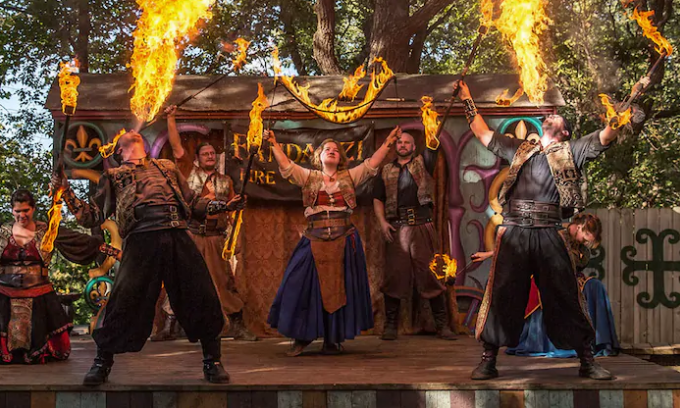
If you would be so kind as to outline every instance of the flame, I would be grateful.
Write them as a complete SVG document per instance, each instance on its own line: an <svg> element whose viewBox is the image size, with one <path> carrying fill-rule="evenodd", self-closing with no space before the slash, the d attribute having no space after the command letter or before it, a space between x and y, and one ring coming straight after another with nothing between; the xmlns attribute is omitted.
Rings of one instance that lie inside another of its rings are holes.
<svg viewBox="0 0 680 408"><path fill-rule="evenodd" d="M137 29L133 32L134 42L134 49L130 64L134 80L133 86L134 94L131 100L131 109L135 116L141 121L151 120L158 113L171 90L176 71L178 60L178 48L193 31L200 20L209 18L211 14L208 9L215 0L136 0L142 12L137 24Z"/></svg>
<svg viewBox="0 0 680 408"><path fill-rule="evenodd" d="M121 129L121 131L114 137L113 141L107 144L102 146L98 149L102 158L108 158L114 153L116 145L121 136L127 132L126 129Z"/></svg>
<svg viewBox="0 0 680 408"><path fill-rule="evenodd" d="M492 0L482 0L480 9L481 13L480 20L480 25L486 27L491 27L493 24L493 20L494 4Z"/></svg>
<svg viewBox="0 0 680 408"><path fill-rule="evenodd" d="M77 74L79 71L79 61L75 58L73 61L65 63L60 63L60 71L58 75L62 106L62 112L67 115L73 115L75 112L77 104L78 93L77 88L80 83L80 77L71 74Z"/></svg>
<svg viewBox="0 0 680 408"><path fill-rule="evenodd" d="M247 136L247 140L249 151L252 146L260 147L262 143L263 126L262 113L269 105L268 101L264 93L263 88L261 83L258 83L258 96L252 103L252 108L249 114L250 122Z"/></svg>
<svg viewBox="0 0 680 408"><path fill-rule="evenodd" d="M630 107L625 111L620 113L616 111L608 96L605 94L599 94L601 102L606 109L606 120L609 125L612 129L617 129L629 123L632 115Z"/></svg>
<svg viewBox="0 0 680 408"><path fill-rule="evenodd" d="M539 37L551 21L546 15L544 0L504 0L501 4L501 14L494 24L515 51L517 63L520 70L520 83L531 102L538 104L542 103L544 94L548 88L547 66L543 60L540 50Z"/></svg>
<svg viewBox="0 0 680 408"><path fill-rule="evenodd" d="M512 97L508 98L509 94L509 89L505 89L495 100L496 104L502 106L510 106L516 102L524 93L523 89L521 86L515 93Z"/></svg>
<svg viewBox="0 0 680 408"><path fill-rule="evenodd" d="M668 56L672 54L673 48L666 38L663 37L651 20L651 18L656 13L653 11L639 11L637 7L636 7L633 12L631 19L636 21L643 31L643 35L653 41L656 45L655 50L660 54L664 54Z"/></svg>
<svg viewBox="0 0 680 408"><path fill-rule="evenodd" d="M222 253L222 257L224 260L228 260L232 258L235 253L235 249L239 234L241 229L242 223L243 210L240 210L234 218L235 222L233 227L234 229L232 234L233 236L232 240L227 240L224 245Z"/></svg>
<svg viewBox="0 0 680 408"><path fill-rule="evenodd" d="M439 147L440 141L436 138L436 134L440 125L440 121L437 119L438 115L436 111L432 109L432 105L433 99L428 96L423 96L420 101L424 104L421 108L421 118L425 129L426 143L427 147L434 151Z"/></svg>
<svg viewBox="0 0 680 408"><path fill-rule="evenodd" d="M439 279L448 278L455 278L457 271L457 262L455 259L451 259L447 254L435 254L429 266L430 271ZM442 270L443 274L439 272ZM438 266L441 265L441 268Z"/></svg>
<svg viewBox="0 0 680 408"><path fill-rule="evenodd" d="M381 58L375 58L373 62L381 65L382 69L380 73L376 74L374 70L371 74L371 79L362 102L355 106L338 106L338 102L332 98L324 100L318 105L313 103L309 96L309 85L305 86L301 86L296 83L292 77L283 75L277 47L272 53L273 63L273 67L277 81L281 82L291 94L295 95L303 104L308 109L320 117L328 121L335 123L350 123L364 116L384 87L394 75L393 71L389 68L386 62Z"/></svg>
<svg viewBox="0 0 680 408"><path fill-rule="evenodd" d="M65 188L60 186L53 195L53 203L47 214L49 219L48 228L43 237L40 248L42 252L52 252L54 248L54 242L57 236L60 223L62 219L62 211L63 203L61 199Z"/></svg>
<svg viewBox="0 0 680 408"><path fill-rule="evenodd" d="M338 98L341 99L353 101L360 90L364 86L358 84L359 80L365 77L366 72L362 64L355 70L354 74L349 76L350 77L343 78L344 85L342 90Z"/></svg>
<svg viewBox="0 0 680 408"><path fill-rule="evenodd" d="M235 39L237 45L239 53L237 57L232 60L233 68L234 71L239 71L245 63L247 58L247 51L251 42L248 41L242 38Z"/></svg>

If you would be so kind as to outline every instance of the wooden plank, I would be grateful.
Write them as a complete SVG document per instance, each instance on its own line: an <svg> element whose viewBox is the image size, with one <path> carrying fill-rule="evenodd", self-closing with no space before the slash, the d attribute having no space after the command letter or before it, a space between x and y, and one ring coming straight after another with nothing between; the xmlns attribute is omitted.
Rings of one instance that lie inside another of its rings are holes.
<svg viewBox="0 0 680 408"><path fill-rule="evenodd" d="M327 408L352 408L352 402L351 391L327 391Z"/></svg>
<svg viewBox="0 0 680 408"><path fill-rule="evenodd" d="M327 408L327 403L326 392L322 391L303 391L302 396L303 408Z"/></svg>
<svg viewBox="0 0 680 408"><path fill-rule="evenodd" d="M81 408L81 393L77 392L56 392L56 408Z"/></svg>
<svg viewBox="0 0 680 408"><path fill-rule="evenodd" d="M550 408L550 391L544 390L524 390L525 400L525 408Z"/></svg>
<svg viewBox="0 0 680 408"><path fill-rule="evenodd" d="M623 394L624 400L624 408L647 408L647 390L624 390Z"/></svg>
<svg viewBox="0 0 680 408"><path fill-rule="evenodd" d="M6 403L7 407L16 408L31 408L31 399L30 392L6 392L5 395Z"/></svg>
<svg viewBox="0 0 680 408"><path fill-rule="evenodd" d="M84 408L106 408L107 400L105 392L83 392L81 395L81 406ZM144 407L149 407L152 405L149 404Z"/></svg>
<svg viewBox="0 0 680 408"><path fill-rule="evenodd" d="M177 408L177 393L173 392L153 392L153 408Z"/></svg>
<svg viewBox="0 0 680 408"><path fill-rule="evenodd" d="M500 408L500 394L498 390L476 390L475 393L475 408Z"/></svg>
<svg viewBox="0 0 680 408"><path fill-rule="evenodd" d="M5 392L0 392L0 408L7 408L5 394Z"/></svg>
<svg viewBox="0 0 680 408"><path fill-rule="evenodd" d="M647 324L648 342L653 343L662 342L661 335L661 309L666 307L662 305L658 305L651 309L645 309L647 313ZM647 227L653 231L658 235L660 231L660 208L651 208L646 210L647 214ZM652 296L654 296L654 273L650 272L647 272L647 283L648 293ZM650 241L647 246L647 259L650 260L654 258L653 247Z"/></svg>
<svg viewBox="0 0 680 408"><path fill-rule="evenodd" d="M401 407L401 392L397 390L376 390L376 396L377 408L388 408ZM279 408L283 408L280 405Z"/></svg>
<svg viewBox="0 0 680 408"><path fill-rule="evenodd" d="M278 408L303 408L303 399L301 391L277 391Z"/></svg>
<svg viewBox="0 0 680 408"><path fill-rule="evenodd" d="M649 390L647 393L648 399L647 403L648 408L667 408L673 406L673 390Z"/></svg>
<svg viewBox="0 0 680 408"><path fill-rule="evenodd" d="M177 408L225 408L227 405L227 393L223 392L178 392Z"/></svg>
<svg viewBox="0 0 680 408"><path fill-rule="evenodd" d="M673 408L680 408L680 390L676 389L677 390L673 390Z"/></svg>
<svg viewBox="0 0 680 408"><path fill-rule="evenodd" d="M451 408L475 408L475 391L459 391L455 390L451 392Z"/></svg>
<svg viewBox="0 0 680 408"><path fill-rule="evenodd" d="M644 271L638 271L633 274L639 278L638 284L634 286L634 295L633 299L634 303L634 343L647 343L649 338L647 331L647 310L639 306L637 302L637 298L640 293L647 292L647 278L648 272ZM634 215L635 221L635 230L636 232L643 228L647 228L647 215L646 210L636 209ZM647 248L651 244L647 243L643 244L639 243L635 239L634 246L637 252L635 259L648 259Z"/></svg>
<svg viewBox="0 0 680 408"><path fill-rule="evenodd" d="M673 339L671 343L675 344L680 342L680 307L679 307L672 310L673 314ZM672 285L670 288L674 292L680 293L680 272L673 272L672 277ZM672 219L671 228L676 231L680 231L680 213L676 212L671 209ZM674 261L680 261L680 244L675 244L670 254L666 254Z"/></svg>
<svg viewBox="0 0 680 408"><path fill-rule="evenodd" d="M424 391L419 391L410 390L406 391L401 391L401 408L426 408L426 397Z"/></svg>
<svg viewBox="0 0 680 408"><path fill-rule="evenodd" d="M500 408L524 408L525 404L523 391L500 391L499 396L499 400Z"/></svg>
<svg viewBox="0 0 680 408"><path fill-rule="evenodd" d="M620 248L615 254L618 265L618 277L621 281L621 289L620 293L621 303L621 330L619 333L621 342L632 344L637 342L635 336L635 288L626 284L622 280L622 273L624 266L621 260L622 249L634 244L634 214L632 210L624 208L621 212Z"/></svg>
<svg viewBox="0 0 680 408"><path fill-rule="evenodd" d="M451 408L451 396L449 391L426 391L426 408Z"/></svg>
<svg viewBox="0 0 680 408"><path fill-rule="evenodd" d="M352 391L352 408L377 408L376 391Z"/></svg>
<svg viewBox="0 0 680 408"><path fill-rule="evenodd" d="M56 392L31 392L31 408L56 408Z"/></svg>
<svg viewBox="0 0 680 408"><path fill-rule="evenodd" d="M585 407L592 408L600 408L600 401L599 392L596 390L574 390L573 403L574 407L577 408Z"/></svg>
<svg viewBox="0 0 680 408"><path fill-rule="evenodd" d="M550 408L574 408L573 391L569 390L562 390L558 391L554 390L549 391L550 399Z"/></svg>
<svg viewBox="0 0 680 408"><path fill-rule="evenodd" d="M663 342L673 343L674 325L674 310L660 305L660 322L659 326L660 334L660 341ZM658 210L660 215L659 224L659 231L673 227L673 210L670 208L663 208ZM678 277L678 272L668 271L664 273L664 287L667 294L671 293L673 289L673 283ZM664 242L664 261L673 261L673 249L680 246L670 244L667 238Z"/></svg>
<svg viewBox="0 0 680 408"><path fill-rule="evenodd" d="M623 401L623 390L600 390L600 408L624 408Z"/></svg>
<svg viewBox="0 0 680 408"><path fill-rule="evenodd" d="M605 210L598 210L598 215L603 215L603 228L607 229L603 232L603 248L605 248L605 258L603 264L605 271L606 288L612 308L612 312L616 331L619 337L621 336L621 292L622 280L621 276L622 270L620 257L621 247L621 229L622 215L620 210Z"/></svg>
<svg viewBox="0 0 680 408"><path fill-rule="evenodd" d="M130 408L147 408L153 406L153 392L130 392Z"/></svg>
<svg viewBox="0 0 680 408"><path fill-rule="evenodd" d="M255 391L251 393L252 401L252 406L259 408L278 408L277 399L277 391Z"/></svg>
<svg viewBox="0 0 680 408"><path fill-rule="evenodd" d="M106 404L107 408L130 408L130 392L107 392Z"/></svg>
<svg viewBox="0 0 680 408"><path fill-rule="evenodd" d="M247 391L238 391L234 392L227 392L227 406L230 408L250 408L255 406L252 403L252 397L251 392Z"/></svg>

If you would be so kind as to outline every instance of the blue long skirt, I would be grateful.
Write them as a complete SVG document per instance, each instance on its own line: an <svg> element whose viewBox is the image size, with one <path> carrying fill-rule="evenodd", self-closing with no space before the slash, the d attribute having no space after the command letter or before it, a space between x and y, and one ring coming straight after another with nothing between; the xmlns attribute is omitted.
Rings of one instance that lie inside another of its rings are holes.
<svg viewBox="0 0 680 408"><path fill-rule="evenodd" d="M620 347L616 334L611 306L606 291L602 282L596 279L590 279L585 284L583 290L591 320L595 328L596 335L592 350L596 356L609 356L618 354ZM526 321L517 347L505 349L507 354L521 356L563 358L575 357L577 353L573 350L567 350L557 349L547 336L543 323L542 308L533 312Z"/></svg>
<svg viewBox="0 0 680 408"><path fill-rule="evenodd" d="M347 339L352 339L363 331L373 328L374 323L365 256L361 240L356 230L345 238L344 261L345 287L347 304L333 313L326 312L323 307L320 285L309 238L303 237L298 243L288 264L282 281L270 310L268 323L282 334L290 338L309 341L322 337L328 342L339 343Z"/></svg>

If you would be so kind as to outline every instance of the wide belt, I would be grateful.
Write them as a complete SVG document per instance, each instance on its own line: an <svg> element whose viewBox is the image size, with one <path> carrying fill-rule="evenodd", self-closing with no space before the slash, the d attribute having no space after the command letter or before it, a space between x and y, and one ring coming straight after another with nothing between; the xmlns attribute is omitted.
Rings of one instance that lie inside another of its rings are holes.
<svg viewBox="0 0 680 408"><path fill-rule="evenodd" d="M6 266L0 267L0 285L16 288L28 288L49 283L48 270L39 265L32 265L30 266Z"/></svg>
<svg viewBox="0 0 680 408"><path fill-rule="evenodd" d="M348 234L354 227L351 221L349 213L342 211L329 211L312 215L308 217L308 226L304 233L307 238L328 241L333 240Z"/></svg>
<svg viewBox="0 0 680 408"><path fill-rule="evenodd" d="M432 222L432 208L429 206L421 206L417 207L400 207L396 210L399 218L395 220L390 220L391 223L398 224L402 224L406 225L413 226L421 225L427 223Z"/></svg>
<svg viewBox="0 0 680 408"><path fill-rule="evenodd" d="M134 208L135 217L137 221L134 226L134 231L138 232L146 230L154 230L176 228L187 229L187 222L178 205L157 205L155 206L143 205Z"/></svg>
<svg viewBox="0 0 680 408"><path fill-rule="evenodd" d="M553 227L561 225L561 209L558 204L527 200L511 200L508 206L508 212L504 213L503 225L517 226L530 228L539 227Z"/></svg>
<svg viewBox="0 0 680 408"><path fill-rule="evenodd" d="M211 236L224 235L227 231L224 229L219 227L218 219L205 219L204 222L200 223L197 221L192 219L189 223L189 228L192 233L196 235Z"/></svg>

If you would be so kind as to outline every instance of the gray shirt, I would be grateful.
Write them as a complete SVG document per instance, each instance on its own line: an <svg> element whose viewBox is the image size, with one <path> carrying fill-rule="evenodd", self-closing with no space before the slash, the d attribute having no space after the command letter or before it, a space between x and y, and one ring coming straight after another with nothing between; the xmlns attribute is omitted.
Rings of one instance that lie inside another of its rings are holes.
<svg viewBox="0 0 680 408"><path fill-rule="evenodd" d="M541 151L527 160L520 170L516 181L508 194L508 201L514 199L531 200L559 204L559 193L552 176L546 155ZM577 168L580 172L586 162L595 158L608 149L609 145L602 145L599 138L599 130L579 139L568 141ZM523 140L512 138L495 132L487 148L497 156L511 163L516 152Z"/></svg>

